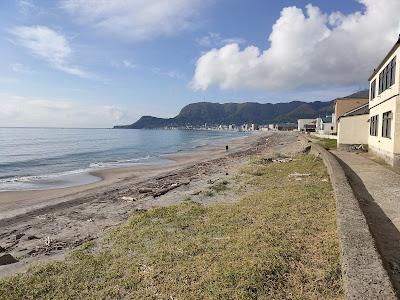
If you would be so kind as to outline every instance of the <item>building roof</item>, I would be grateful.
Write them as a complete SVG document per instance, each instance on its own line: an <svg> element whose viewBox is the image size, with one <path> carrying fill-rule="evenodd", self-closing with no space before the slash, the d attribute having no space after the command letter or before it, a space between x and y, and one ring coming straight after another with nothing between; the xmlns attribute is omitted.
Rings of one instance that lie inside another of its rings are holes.
<svg viewBox="0 0 400 300"><path fill-rule="evenodd" d="M374 76L376 75L386 62L389 58L397 49L400 45L400 34L399 37L397 41L390 51L389 52L381 62L377 68L375 68L372 74L369 78L368 80L371 81Z"/></svg>
<svg viewBox="0 0 400 300"><path fill-rule="evenodd" d="M338 118L346 117L355 116L369 114L369 104L367 103L352 110L346 113L340 117Z"/></svg>

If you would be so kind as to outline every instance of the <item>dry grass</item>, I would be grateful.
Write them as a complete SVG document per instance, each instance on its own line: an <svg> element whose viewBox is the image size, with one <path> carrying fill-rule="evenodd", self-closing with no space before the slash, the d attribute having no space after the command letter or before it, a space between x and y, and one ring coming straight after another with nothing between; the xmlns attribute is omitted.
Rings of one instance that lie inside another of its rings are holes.
<svg viewBox="0 0 400 300"><path fill-rule="evenodd" d="M242 183L254 187L255 193L234 204L215 204L204 206L190 201L175 206L155 209L132 216L127 223L109 232L103 242L107 247L95 251L94 243L87 243L63 262L51 263L35 268L25 275L16 276L0 281L0 299L192 299L343 299L339 258L339 250L335 219L335 206L330 184L321 180L328 177L321 161L310 156L300 156L290 163L259 165L255 162L251 162L241 170L237 177ZM301 181L292 180L288 175L295 172L313 174ZM250 171L256 167L258 171L255 175Z"/></svg>

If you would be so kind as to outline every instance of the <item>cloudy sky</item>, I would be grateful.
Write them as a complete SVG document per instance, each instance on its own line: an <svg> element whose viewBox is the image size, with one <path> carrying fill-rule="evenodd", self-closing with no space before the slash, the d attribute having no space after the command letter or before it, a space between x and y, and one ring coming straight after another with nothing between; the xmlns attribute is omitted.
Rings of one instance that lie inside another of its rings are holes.
<svg viewBox="0 0 400 300"><path fill-rule="evenodd" d="M131 123L142 115L173 116L186 104L197 101L230 102L256 101L261 102L275 102L329 100L365 88L369 75L397 39L400 32L400 0L355 0L337 1L315 0L250 0L17 0L0 2L0 27L2 31L0 42L0 126L110 127L115 124Z"/></svg>

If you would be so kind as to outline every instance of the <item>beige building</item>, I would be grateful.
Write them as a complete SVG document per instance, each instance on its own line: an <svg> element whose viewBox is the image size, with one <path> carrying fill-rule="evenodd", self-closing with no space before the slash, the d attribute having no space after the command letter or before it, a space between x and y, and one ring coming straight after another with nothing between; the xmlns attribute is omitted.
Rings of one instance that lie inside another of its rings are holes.
<svg viewBox="0 0 400 300"><path fill-rule="evenodd" d="M360 92L362 93L356 93L352 95L342 98L337 98L335 101L335 110L336 122L334 122L335 126L334 131L336 134L338 127L338 119L346 113L363 105L368 104L369 100L367 94Z"/></svg>
<svg viewBox="0 0 400 300"><path fill-rule="evenodd" d="M369 112L368 103L361 106L346 113L339 118L338 122L337 141L338 147L346 147L354 145L367 145L369 136L368 133L369 116Z"/></svg>
<svg viewBox="0 0 400 300"><path fill-rule="evenodd" d="M373 73L369 79L370 82L369 121L370 126L368 143L370 152L381 158L393 166L400 166L400 80L400 68L398 63L395 62L400 58L400 37L394 46Z"/></svg>

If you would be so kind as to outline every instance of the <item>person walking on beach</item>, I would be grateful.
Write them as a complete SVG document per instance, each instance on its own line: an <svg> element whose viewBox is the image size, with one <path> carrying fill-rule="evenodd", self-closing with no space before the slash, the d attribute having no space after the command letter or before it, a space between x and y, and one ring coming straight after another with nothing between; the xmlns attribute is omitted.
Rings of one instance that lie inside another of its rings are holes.
<svg viewBox="0 0 400 300"><path fill-rule="evenodd" d="M225 146L227 152L229 149L228 145Z"/></svg>

